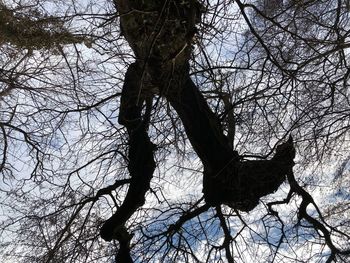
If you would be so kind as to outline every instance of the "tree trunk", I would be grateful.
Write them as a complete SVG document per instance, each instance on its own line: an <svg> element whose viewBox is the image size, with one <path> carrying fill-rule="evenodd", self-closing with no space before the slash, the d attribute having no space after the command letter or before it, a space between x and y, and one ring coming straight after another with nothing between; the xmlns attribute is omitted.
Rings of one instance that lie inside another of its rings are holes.
<svg viewBox="0 0 350 263"><path fill-rule="evenodd" d="M200 15L199 10L200 4L195 0L189 0L187 4L176 1L162 1L156 0L142 1L114 0L120 13L121 27L125 36L136 56L136 62L130 66L126 74L121 100L119 119L120 124L125 125L129 133L129 164L128 168L131 176L131 183L124 201L121 206L111 218L106 221L101 230L101 237L108 241L116 238L120 245L119 255L124 257L126 262L130 256L129 243L131 237L124 227L126 222L138 208L144 204L146 193L149 189L155 166L153 156L154 146L150 141L147 131L155 88L167 99L178 114L183 123L189 140L204 166L203 181L203 191L205 200L209 206L217 206L225 203L233 208L245 211L249 211L257 205L260 198L277 190L281 183L285 180L286 174L294 165L293 159L295 154L292 140L280 145L275 155L271 160L249 161L241 161L236 151L231 148L217 117L211 110L202 94L190 78L189 71L189 62L193 35L196 30L195 25L199 20ZM145 114L141 115L143 107L146 107Z"/></svg>

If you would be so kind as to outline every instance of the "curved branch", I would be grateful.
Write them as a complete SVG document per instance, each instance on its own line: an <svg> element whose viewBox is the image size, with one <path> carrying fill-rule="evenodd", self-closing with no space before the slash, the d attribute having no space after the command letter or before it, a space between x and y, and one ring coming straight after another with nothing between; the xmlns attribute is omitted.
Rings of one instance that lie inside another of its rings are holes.
<svg viewBox="0 0 350 263"><path fill-rule="evenodd" d="M126 74L121 99L122 99L119 117L119 122L127 127L129 135L129 160L128 169L131 177L128 191L122 204L118 209L103 225L100 231L101 237L108 242L114 239L118 240L120 246L116 258L116 262L133 262L130 255L130 249L129 245L132 235L128 233L125 227L126 222L145 201L145 194L149 189L154 170L156 166L153 156L155 145L151 142L147 133L147 129L150 117L152 105L149 98L142 96L139 101L139 91L141 87L140 70L140 66L136 63L130 65ZM142 117L142 105L147 99L145 115Z"/></svg>
<svg viewBox="0 0 350 263"><path fill-rule="evenodd" d="M295 178L292 170L290 170L287 175L288 180L292 191L301 196L302 200L298 213L299 219L304 219L312 225L314 229L320 231L322 234L328 247L330 248L331 254L329 258L330 262L334 258L336 254L345 255L350 255L350 250L341 250L335 246L332 240L330 231L326 228L324 224L314 218L307 213L307 207L309 204L313 204L322 220L322 215L311 195L298 184Z"/></svg>

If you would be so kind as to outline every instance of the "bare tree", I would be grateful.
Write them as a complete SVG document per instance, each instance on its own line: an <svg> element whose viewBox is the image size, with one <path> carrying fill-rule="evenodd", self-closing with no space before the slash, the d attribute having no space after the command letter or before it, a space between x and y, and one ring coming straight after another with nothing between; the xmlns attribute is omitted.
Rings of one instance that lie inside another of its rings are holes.
<svg viewBox="0 0 350 263"><path fill-rule="evenodd" d="M1 161L1 250L3 260L22 262L259 262L347 262L349 258L349 118L350 114L348 80L349 16L347 1L231 1L163 0L135 1L131 0L66 2L38 0L21 4L0 2L1 86L0 95Z"/></svg>

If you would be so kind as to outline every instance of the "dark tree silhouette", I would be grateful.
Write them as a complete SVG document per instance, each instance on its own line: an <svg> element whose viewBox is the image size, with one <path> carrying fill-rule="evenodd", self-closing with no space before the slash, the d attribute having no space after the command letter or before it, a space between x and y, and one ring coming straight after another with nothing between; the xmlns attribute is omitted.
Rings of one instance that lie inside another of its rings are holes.
<svg viewBox="0 0 350 263"><path fill-rule="evenodd" d="M246 1L152 0L76 1L68 2L39 0L15 3L0 2L0 62L0 130L2 183L0 187L1 220L0 259L6 262L184 262L348 262L350 253L349 188L349 76L348 57L350 22L347 1Z"/></svg>

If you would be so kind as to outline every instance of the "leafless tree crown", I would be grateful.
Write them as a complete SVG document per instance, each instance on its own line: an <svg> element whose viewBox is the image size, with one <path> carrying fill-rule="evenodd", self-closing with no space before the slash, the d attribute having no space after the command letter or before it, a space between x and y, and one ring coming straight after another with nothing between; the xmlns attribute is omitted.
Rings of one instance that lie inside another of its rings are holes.
<svg viewBox="0 0 350 263"><path fill-rule="evenodd" d="M0 0L0 258L3 262L242 262L349 262L350 248L350 94L349 87L350 9L349 1L341 0L270 1L262 0L152 0L56 1L40 0L14 1Z"/></svg>

